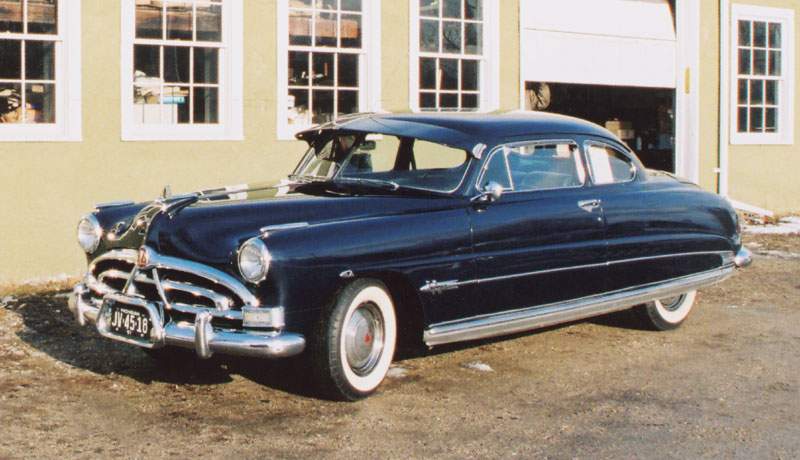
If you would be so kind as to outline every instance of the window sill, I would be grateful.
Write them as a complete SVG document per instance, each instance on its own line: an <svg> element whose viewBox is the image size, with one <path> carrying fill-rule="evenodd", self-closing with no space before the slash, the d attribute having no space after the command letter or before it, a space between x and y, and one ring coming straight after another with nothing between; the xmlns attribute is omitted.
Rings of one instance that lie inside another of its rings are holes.
<svg viewBox="0 0 800 460"><path fill-rule="evenodd" d="M79 129L72 132L65 127L57 125L27 125L23 126L17 125L0 125L0 143L7 142L79 142L83 140Z"/></svg>
<svg viewBox="0 0 800 460"><path fill-rule="evenodd" d="M793 134L789 133L769 135L770 134L751 134L733 133L730 141L731 145L794 145Z"/></svg>

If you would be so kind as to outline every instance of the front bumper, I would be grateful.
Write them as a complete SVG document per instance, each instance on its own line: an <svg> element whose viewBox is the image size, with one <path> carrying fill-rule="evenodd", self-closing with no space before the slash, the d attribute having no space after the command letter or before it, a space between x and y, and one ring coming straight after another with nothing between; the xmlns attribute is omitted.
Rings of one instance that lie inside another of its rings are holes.
<svg viewBox="0 0 800 460"><path fill-rule="evenodd" d="M172 346L194 349L201 358L209 358L215 353L230 355L264 358L284 358L300 354L305 349L305 340L302 335L283 331L279 332L265 332L245 329L237 330L214 328L211 323L211 315L207 313L197 314L194 323L169 321L162 325L158 324L154 325L153 337L147 341L132 340L112 333L108 328L104 316L104 308L92 303L89 298L89 289L83 284L79 284L73 290L68 302L69 308L80 325L94 324L100 334L111 339L151 349ZM110 294L106 297L144 308L160 319L161 313L156 305L139 298L126 296L121 294Z"/></svg>

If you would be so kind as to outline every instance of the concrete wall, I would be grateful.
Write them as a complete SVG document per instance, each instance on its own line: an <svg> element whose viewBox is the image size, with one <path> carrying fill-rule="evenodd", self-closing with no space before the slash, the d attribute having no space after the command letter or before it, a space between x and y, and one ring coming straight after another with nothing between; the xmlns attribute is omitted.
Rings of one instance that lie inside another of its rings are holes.
<svg viewBox="0 0 800 460"><path fill-rule="evenodd" d="M0 236L0 284L62 274L79 275L84 268L84 258L75 241L75 226L80 216L92 210L95 203L129 199L146 200L157 196L165 184L170 184L175 193L228 184L279 180L293 168L303 151L303 143L277 140L277 40L277 2L273 0L244 0L244 104L245 140L240 142L121 142L120 137L120 1L83 0L82 20L83 141L78 143L0 143L2 162L0 169L0 214L5 218ZM382 105L385 110L408 111L409 39L409 0L383 0L382 5ZM519 76L518 0L501 0L501 109L516 109L519 101Z"/></svg>

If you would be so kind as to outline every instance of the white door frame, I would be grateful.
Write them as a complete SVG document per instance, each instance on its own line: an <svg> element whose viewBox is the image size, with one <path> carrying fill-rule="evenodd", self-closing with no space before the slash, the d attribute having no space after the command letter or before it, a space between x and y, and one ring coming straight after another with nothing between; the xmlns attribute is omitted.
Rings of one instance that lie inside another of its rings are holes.
<svg viewBox="0 0 800 460"><path fill-rule="evenodd" d="M675 170L678 175L695 182L699 182L699 104L700 98L699 89L700 0L676 0L676 29L677 41L676 45L675 124ZM522 71L525 50L522 42L524 22L521 18L524 10L522 3L527 0L520 0L520 27L519 32L520 41L519 110L525 110L525 82Z"/></svg>
<svg viewBox="0 0 800 460"><path fill-rule="evenodd" d="M675 105L676 109L675 128L675 168L676 174L698 184L699 180L700 130L700 55L700 0L676 0L676 27L677 37L676 90Z"/></svg>

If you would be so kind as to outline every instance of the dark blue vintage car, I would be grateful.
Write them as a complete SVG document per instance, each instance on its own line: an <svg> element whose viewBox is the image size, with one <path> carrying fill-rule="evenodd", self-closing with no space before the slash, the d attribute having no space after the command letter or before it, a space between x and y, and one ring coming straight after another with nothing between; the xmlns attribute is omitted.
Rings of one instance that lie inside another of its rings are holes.
<svg viewBox="0 0 800 460"><path fill-rule="evenodd" d="M309 149L292 175L278 186L212 190L180 196L165 196L152 202L101 205L79 222L78 240L88 256L89 270L70 298L70 306L80 324L94 323L102 336L142 347L158 359L173 356L182 348L193 349L201 359L216 353L276 359L303 354L320 387L336 397L353 400L371 394L385 378L399 340L418 341L430 346L510 334L634 307L655 330L677 328L691 311L697 289L721 281L751 260L741 244L738 217L726 200L666 173L647 171L629 148L603 128L577 119L545 114L470 115L382 115L364 114L302 132L296 137L308 143Z"/></svg>

